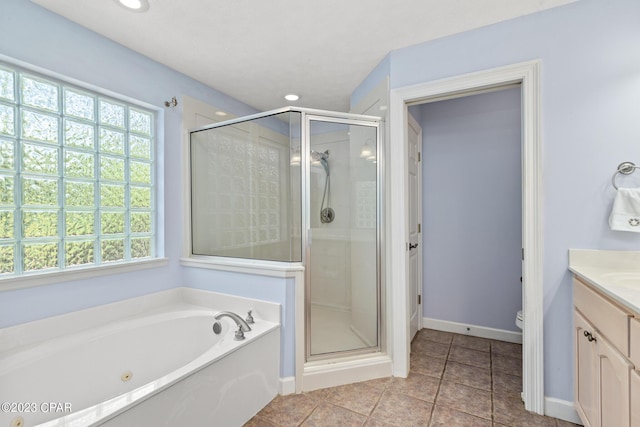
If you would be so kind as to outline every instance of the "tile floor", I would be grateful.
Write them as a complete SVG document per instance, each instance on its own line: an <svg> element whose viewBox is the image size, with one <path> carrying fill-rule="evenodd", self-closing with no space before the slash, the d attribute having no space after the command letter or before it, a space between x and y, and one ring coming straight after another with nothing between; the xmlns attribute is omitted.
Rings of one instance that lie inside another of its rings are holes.
<svg viewBox="0 0 640 427"><path fill-rule="evenodd" d="M388 378L368 381L288 396L278 396L244 426L251 427L325 426L330 427L357 426L377 427L400 426L455 427L459 426L516 427L534 426L567 427L575 424L526 412L520 399L521 381L521 345L426 329L422 329L412 343L411 370L408 378Z"/></svg>

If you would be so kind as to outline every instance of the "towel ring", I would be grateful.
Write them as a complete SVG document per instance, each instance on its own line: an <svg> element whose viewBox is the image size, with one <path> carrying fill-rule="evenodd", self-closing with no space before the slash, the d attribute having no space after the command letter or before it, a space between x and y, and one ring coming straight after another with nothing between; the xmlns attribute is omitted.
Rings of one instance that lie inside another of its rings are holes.
<svg viewBox="0 0 640 427"><path fill-rule="evenodd" d="M622 162L624 163L619 164L616 171L613 176L612 179L612 184L615 189L618 190L618 186L616 184L615 180L618 174L629 175L635 171L635 170L640 168L639 166L637 166L632 162Z"/></svg>

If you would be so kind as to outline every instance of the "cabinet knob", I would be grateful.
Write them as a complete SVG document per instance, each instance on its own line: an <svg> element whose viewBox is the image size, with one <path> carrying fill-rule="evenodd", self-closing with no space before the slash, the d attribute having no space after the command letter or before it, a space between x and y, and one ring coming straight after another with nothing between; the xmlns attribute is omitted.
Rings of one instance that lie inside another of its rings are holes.
<svg viewBox="0 0 640 427"><path fill-rule="evenodd" d="M587 337L588 341L590 342L597 341L597 339L593 336L591 332L585 330L584 332L584 336Z"/></svg>

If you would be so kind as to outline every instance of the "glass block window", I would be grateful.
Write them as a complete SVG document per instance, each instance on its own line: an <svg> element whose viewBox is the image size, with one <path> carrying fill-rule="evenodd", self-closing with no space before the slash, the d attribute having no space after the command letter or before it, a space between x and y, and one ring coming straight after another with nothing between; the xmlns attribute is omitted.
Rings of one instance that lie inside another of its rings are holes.
<svg viewBox="0 0 640 427"><path fill-rule="evenodd" d="M0 62L0 277L148 259L156 256L154 227L155 221L154 176L155 112L138 106L83 89Z"/></svg>

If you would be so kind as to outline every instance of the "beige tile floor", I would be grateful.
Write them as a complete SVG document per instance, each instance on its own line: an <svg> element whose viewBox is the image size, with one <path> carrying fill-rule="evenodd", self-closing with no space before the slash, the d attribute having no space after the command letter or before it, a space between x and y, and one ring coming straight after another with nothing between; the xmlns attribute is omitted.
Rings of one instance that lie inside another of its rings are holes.
<svg viewBox="0 0 640 427"><path fill-rule="evenodd" d="M436 426L521 427L530 426L569 427L575 424L526 412L520 398L522 361L520 345L457 334L424 329L418 333L412 344L411 369L408 378L388 378L362 382L295 395L278 396L244 426L251 427L325 426L330 427L355 426L380 427Z"/></svg>

